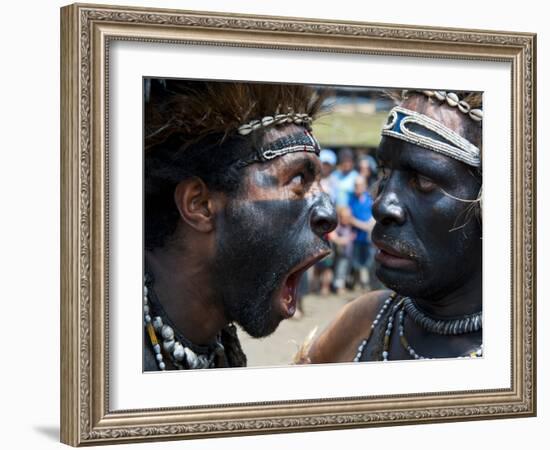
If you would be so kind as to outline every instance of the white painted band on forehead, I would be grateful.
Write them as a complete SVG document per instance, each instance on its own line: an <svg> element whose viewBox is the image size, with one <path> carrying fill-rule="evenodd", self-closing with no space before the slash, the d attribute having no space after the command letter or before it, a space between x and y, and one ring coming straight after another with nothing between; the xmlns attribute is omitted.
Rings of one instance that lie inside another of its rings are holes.
<svg viewBox="0 0 550 450"><path fill-rule="evenodd" d="M251 164L259 162L261 163L269 161L281 156L291 153L304 152L313 153L319 157L321 148L315 137L305 128L302 131L289 136L285 136L278 139L255 150L248 158L242 159L235 163L240 167L245 167Z"/></svg>
<svg viewBox="0 0 550 450"><path fill-rule="evenodd" d="M314 153L319 155L320 151L320 146L317 140L309 131L305 130L306 131L297 138L293 136L287 139L283 138L275 142L275 145L270 145L266 148L262 148L260 152L264 160L270 160L288 153L293 153L302 151ZM279 142L283 142L283 146L278 147Z"/></svg>
<svg viewBox="0 0 550 450"><path fill-rule="evenodd" d="M480 152L479 148L474 145L466 139L437 121L423 114L404 108L400 106L396 106L390 111L387 122L383 127L382 136L388 136L408 142L431 150L460 161L468 165L475 167L481 167ZM408 123L420 126L436 134L446 141L445 142L423 135L413 131L407 127Z"/></svg>

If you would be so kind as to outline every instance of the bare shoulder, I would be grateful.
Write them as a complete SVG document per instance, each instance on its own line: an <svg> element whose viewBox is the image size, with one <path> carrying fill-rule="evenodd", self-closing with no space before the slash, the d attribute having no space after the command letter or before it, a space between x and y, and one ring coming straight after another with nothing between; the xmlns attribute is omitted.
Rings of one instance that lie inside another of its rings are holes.
<svg viewBox="0 0 550 450"><path fill-rule="evenodd" d="M329 325L314 341L309 349L308 356L312 363L319 363L352 361L358 345L368 334L373 321L384 302L393 292L388 290L381 290L367 293L345 305Z"/></svg>
<svg viewBox="0 0 550 450"><path fill-rule="evenodd" d="M349 312L356 321L363 325L367 325L370 327L372 322L382 306L385 300L393 294L393 291L389 290L379 290L377 291L373 291L363 295L355 299L345 307L349 307Z"/></svg>

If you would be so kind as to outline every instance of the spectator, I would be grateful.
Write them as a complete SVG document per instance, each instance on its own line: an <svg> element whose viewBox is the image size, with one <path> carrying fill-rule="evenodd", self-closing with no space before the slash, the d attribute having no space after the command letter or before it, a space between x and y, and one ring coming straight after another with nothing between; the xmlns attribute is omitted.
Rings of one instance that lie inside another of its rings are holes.
<svg viewBox="0 0 550 450"><path fill-rule="evenodd" d="M336 179L331 176L336 166L337 161L337 157L334 151L330 149L322 149L319 156L322 164L322 170L320 183L323 189L330 197L333 203L336 203L336 193L337 195Z"/></svg>
<svg viewBox="0 0 550 450"><path fill-rule="evenodd" d="M359 170L359 174L366 180L367 187L367 191L371 192L370 191L372 184L376 181L377 177L377 164L375 159L370 155L364 155L360 160L358 166Z"/></svg>
<svg viewBox="0 0 550 450"><path fill-rule="evenodd" d="M375 222L372 215L372 205L373 201L367 190L366 180L362 175L355 178L354 191L349 197L349 205L352 216L351 221L356 237L353 248L352 268L354 272L358 274L360 283L363 289L367 288L369 281L369 273L368 268L370 248L370 234Z"/></svg>
<svg viewBox="0 0 550 450"><path fill-rule="evenodd" d="M339 167L331 176L332 179L336 188L336 206L347 206L349 194L353 192L355 179L358 175L358 172L354 168L354 158L353 151L347 147L339 152Z"/></svg>
<svg viewBox="0 0 550 450"><path fill-rule="evenodd" d="M351 225L352 216L350 208L346 206L342 206L338 208L338 225L336 229L330 233L329 238L333 242L335 249L335 265L334 286L338 294L342 294L345 290L345 283L350 270L351 262L353 254L353 246L355 234Z"/></svg>

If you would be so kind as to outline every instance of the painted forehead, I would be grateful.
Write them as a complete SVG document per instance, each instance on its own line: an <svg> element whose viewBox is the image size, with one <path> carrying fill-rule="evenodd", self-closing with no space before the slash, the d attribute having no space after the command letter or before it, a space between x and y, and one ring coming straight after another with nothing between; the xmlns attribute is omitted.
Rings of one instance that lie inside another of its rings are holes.
<svg viewBox="0 0 550 450"><path fill-rule="evenodd" d="M455 176L460 173L468 171L468 166L452 158L407 142L384 136L377 150L377 156L381 163L390 168L414 169L428 175Z"/></svg>

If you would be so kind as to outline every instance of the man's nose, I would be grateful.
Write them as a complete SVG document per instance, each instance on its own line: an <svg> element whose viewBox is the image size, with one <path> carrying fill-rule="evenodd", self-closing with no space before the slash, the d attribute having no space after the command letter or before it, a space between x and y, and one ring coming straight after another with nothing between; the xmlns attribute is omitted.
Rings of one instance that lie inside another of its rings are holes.
<svg viewBox="0 0 550 450"><path fill-rule="evenodd" d="M337 217L335 208L328 195L324 193L321 193L313 209L310 220L311 227L315 234L321 237L335 229L337 225Z"/></svg>
<svg viewBox="0 0 550 450"><path fill-rule="evenodd" d="M406 221L406 211L397 194L395 191L386 186L381 192L373 204L373 215L376 221L384 225L388 225L394 223L401 225Z"/></svg>

